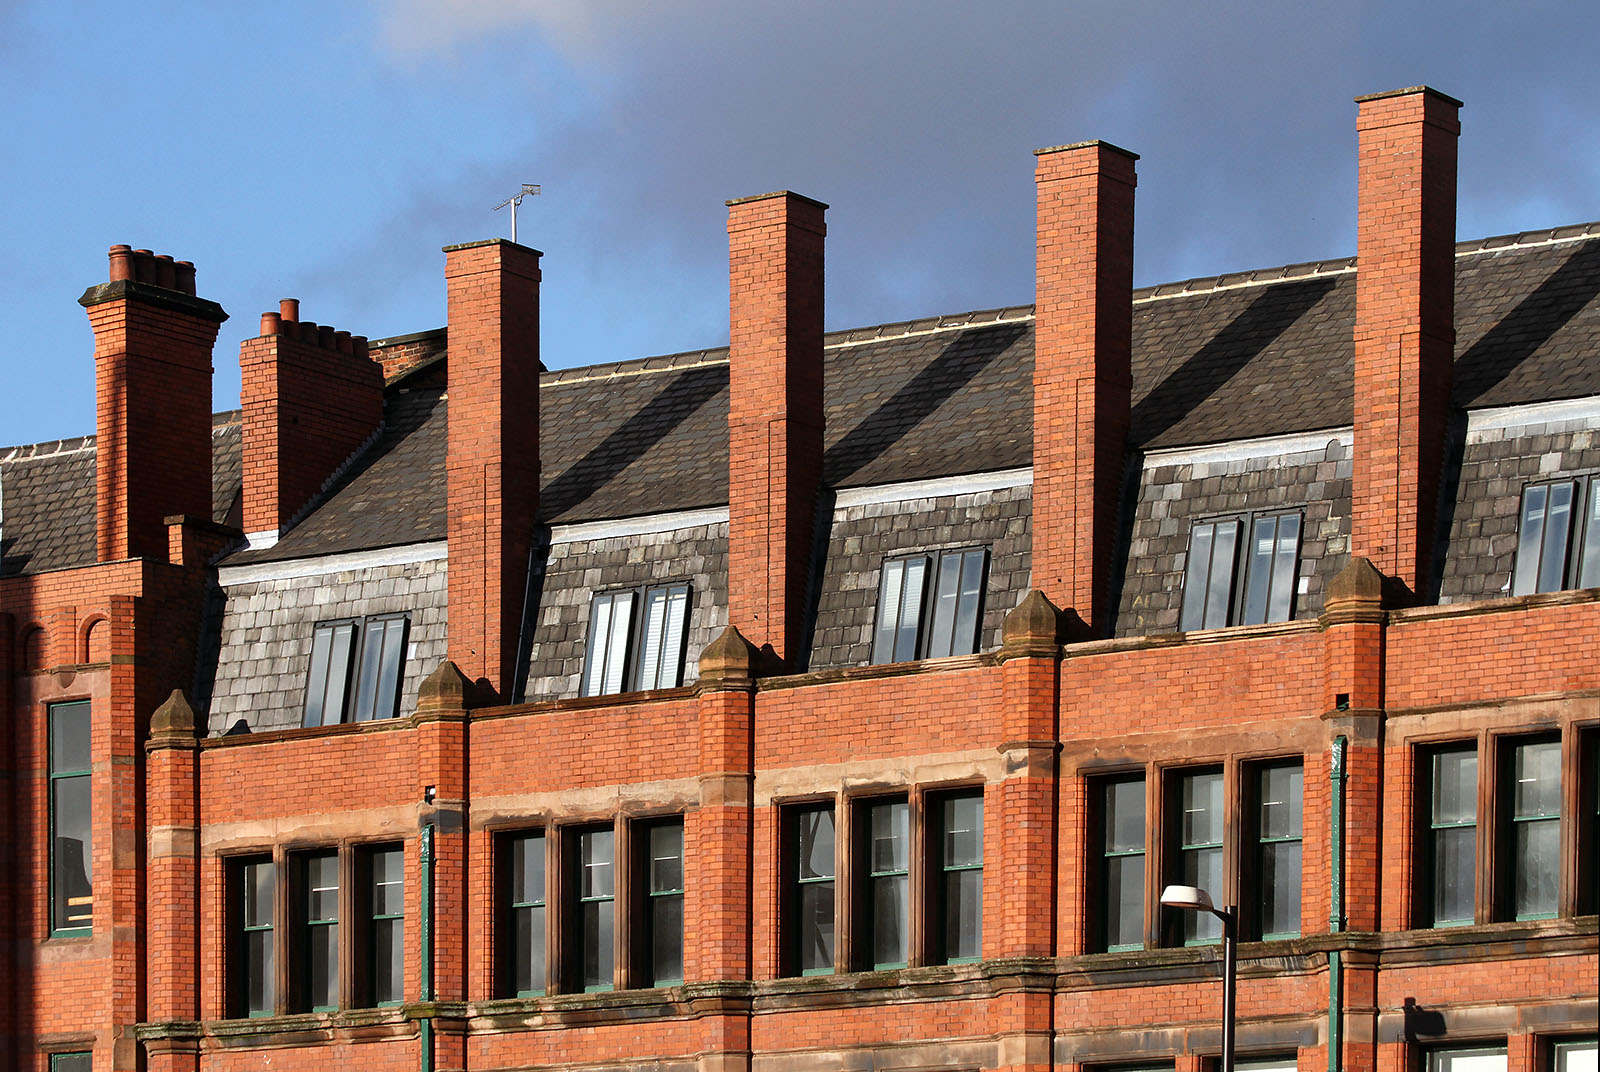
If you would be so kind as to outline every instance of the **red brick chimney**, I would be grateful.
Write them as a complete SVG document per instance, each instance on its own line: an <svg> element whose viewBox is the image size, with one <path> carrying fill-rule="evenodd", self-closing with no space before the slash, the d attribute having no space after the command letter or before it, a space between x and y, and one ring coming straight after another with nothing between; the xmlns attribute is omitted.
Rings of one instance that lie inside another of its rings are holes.
<svg viewBox="0 0 1600 1072"><path fill-rule="evenodd" d="M448 388L447 507L449 614L449 656L471 680L486 680L504 703L512 699L530 546L537 517L539 482L539 251L499 239L445 247L448 327Z"/></svg>
<svg viewBox="0 0 1600 1072"><path fill-rule="evenodd" d="M119 244L110 248L109 282L88 288L82 297L95 338L97 422L97 557L100 562L136 557L166 558L169 534L163 520L168 515L212 516L212 350L219 326L228 316L217 303L196 297L194 265Z"/></svg>
<svg viewBox="0 0 1600 1072"><path fill-rule="evenodd" d="M369 439L382 420L383 375L381 366L368 358L366 339L299 319L297 299L284 299L278 311L262 314L260 336L241 345L243 432L243 529L248 534L277 536L310 501L345 460Z"/></svg>
<svg viewBox="0 0 1600 1072"><path fill-rule="evenodd" d="M1032 585L1058 606L1075 612L1093 635L1105 633L1109 621L1110 579L1129 426L1133 233L1136 155L1104 142L1096 141L1037 151L1037 243L1033 447L1033 516Z"/></svg>
<svg viewBox="0 0 1600 1072"><path fill-rule="evenodd" d="M823 410L824 204L786 191L729 201L730 312L729 609L731 623L768 657L793 670L804 666L804 616L822 461Z"/></svg>
<svg viewBox="0 0 1600 1072"><path fill-rule="evenodd" d="M1352 553L1369 559L1379 570L1421 596L1428 587L1451 383L1454 342L1454 289L1456 170L1459 102L1425 86L1359 98L1357 297L1355 339Z"/></svg>

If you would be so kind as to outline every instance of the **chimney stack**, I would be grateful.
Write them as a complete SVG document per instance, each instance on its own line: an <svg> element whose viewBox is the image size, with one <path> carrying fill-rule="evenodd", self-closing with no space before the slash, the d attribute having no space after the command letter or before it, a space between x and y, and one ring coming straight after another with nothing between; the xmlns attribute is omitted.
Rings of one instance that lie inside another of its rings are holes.
<svg viewBox="0 0 1600 1072"><path fill-rule="evenodd" d="M730 275L729 544L729 621L771 662L795 671L804 667L805 608L822 465L825 204L785 191L728 202Z"/></svg>
<svg viewBox="0 0 1600 1072"><path fill-rule="evenodd" d="M193 264L118 244L109 250L109 281L87 289L79 301L87 311L95 339L97 423L97 559L103 562L135 557L166 558L169 533L163 519L170 515L212 516L212 350L219 326L228 316L217 303L196 297Z"/></svg>
<svg viewBox="0 0 1600 1072"><path fill-rule="evenodd" d="M1132 266L1136 155L1099 140L1036 152L1037 226L1032 517L1032 585L1056 605L1075 612L1092 635L1104 635L1110 622L1111 572L1130 420Z"/></svg>
<svg viewBox="0 0 1600 1072"><path fill-rule="evenodd" d="M1357 282L1355 340L1352 553L1370 559L1381 573L1402 583L1416 599L1430 586L1439 488L1448 419L1454 349L1455 208L1459 101L1424 86L1359 98Z"/></svg>
<svg viewBox="0 0 1600 1072"><path fill-rule="evenodd" d="M261 315L261 335L241 344L243 435L242 528L253 541L273 542L346 460L366 443L381 424L383 412L383 378L381 366L367 357L365 339L300 321L297 299L283 299L278 310Z"/></svg>
<svg viewBox="0 0 1600 1072"><path fill-rule="evenodd" d="M501 239L445 247L448 327L448 383L447 510L450 657L471 680L486 680L504 703L513 699L529 553L537 517L539 486L539 286L541 279L538 251Z"/></svg>

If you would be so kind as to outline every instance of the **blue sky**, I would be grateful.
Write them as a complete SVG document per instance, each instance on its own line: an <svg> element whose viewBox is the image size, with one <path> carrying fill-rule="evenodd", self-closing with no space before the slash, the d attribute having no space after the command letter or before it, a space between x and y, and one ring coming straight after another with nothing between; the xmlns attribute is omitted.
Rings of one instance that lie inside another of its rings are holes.
<svg viewBox="0 0 1600 1072"><path fill-rule="evenodd" d="M544 251L543 356L555 368L718 345L727 341L725 199L787 187L829 203L828 326L847 327L1032 300L1032 148L1101 137L1141 153L1135 275L1141 284L1353 253L1355 95L1426 83L1464 100L1458 232L1462 239L1600 219L1600 4L1573 2L1333 4L808 0L804 5L698 0L323 0L317 3L0 3L0 92L7 103L0 187L5 192L7 253L0 260L0 445L41 441L93 431L92 340L77 296L106 277L106 247L124 242L196 262L200 292L230 312L216 348L215 407L238 405L238 346L280 297L300 297L303 317L376 338L444 325L443 245L509 233L507 214L489 209L527 181L544 186L518 218L522 241Z"/></svg>

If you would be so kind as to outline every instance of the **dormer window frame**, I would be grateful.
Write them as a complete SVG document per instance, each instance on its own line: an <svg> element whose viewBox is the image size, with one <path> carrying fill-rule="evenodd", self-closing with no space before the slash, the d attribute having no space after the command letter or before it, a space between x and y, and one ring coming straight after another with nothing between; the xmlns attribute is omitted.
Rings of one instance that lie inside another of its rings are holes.
<svg viewBox="0 0 1600 1072"><path fill-rule="evenodd" d="M1191 520L1185 557L1179 629L1188 631L1238 625L1261 625L1293 620L1299 593L1301 550L1304 538L1306 507L1301 505L1197 517ZM1251 551L1259 524L1274 522L1270 537L1273 546L1266 558L1268 577L1259 593L1251 587L1260 580L1260 558ZM1219 548L1215 538L1220 526L1233 525L1231 554ZM1197 571L1196 546L1203 529L1210 529L1205 533L1206 569ZM1292 533L1285 535L1282 522L1293 518ZM1252 606L1258 593L1264 602L1259 612ZM1285 562L1291 567L1286 578L1279 573ZM1281 617L1274 616L1275 603L1285 609ZM1218 568L1226 563L1226 579L1219 577ZM1285 556L1286 540L1292 540L1292 552ZM1228 585L1225 592L1217 590L1221 583ZM1220 608L1224 621L1215 621Z"/></svg>
<svg viewBox="0 0 1600 1072"><path fill-rule="evenodd" d="M1600 473L1587 471L1526 482L1519 497L1517 519L1517 547L1509 585L1510 594L1516 596L1600 586L1600 478ZM1559 534L1549 524L1553 499L1564 489L1570 498L1564 505L1567 520Z"/></svg>
<svg viewBox="0 0 1600 1072"><path fill-rule="evenodd" d="M988 545L965 545L887 556L879 570L877 609L874 618L870 663L877 665L975 653L981 649L984 607L992 552ZM908 590L906 580L914 574L919 591L913 594ZM905 618L913 613L916 618L908 625Z"/></svg>
<svg viewBox="0 0 1600 1072"><path fill-rule="evenodd" d="M579 695L587 698L682 686L689 629L693 611L694 587L688 580L673 580L593 592L590 602L589 624L584 647L584 663L579 682ZM658 633L653 668L650 660L649 639ZM618 606L625 608L626 622L617 621Z"/></svg>
<svg viewBox="0 0 1600 1072"><path fill-rule="evenodd" d="M397 717L408 655L410 614L405 611L321 620L314 626L302 716L302 727L329 726L350 722L378 721ZM337 693L337 704L329 704L332 695Z"/></svg>

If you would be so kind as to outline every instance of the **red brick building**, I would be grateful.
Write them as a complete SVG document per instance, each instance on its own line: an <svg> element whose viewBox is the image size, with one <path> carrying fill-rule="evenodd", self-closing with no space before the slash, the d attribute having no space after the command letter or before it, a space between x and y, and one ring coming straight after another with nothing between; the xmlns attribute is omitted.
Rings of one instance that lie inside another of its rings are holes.
<svg viewBox="0 0 1600 1072"><path fill-rule="evenodd" d="M24 1070L653 1068L665 1072L1035 1069L1201 1072L1220 1053L1219 945L1206 917L1160 908L1164 884L1198 885L1239 911L1239 1066L1321 1072L1582 1072L1595 1064L1600 685L1600 224L1458 243L1454 224L1457 101L1423 88L1359 101L1358 256L1133 290L1134 155L1100 142L1039 151L1036 304L841 332L823 332L824 205L789 192L730 202L730 347L542 373L538 252L499 240L446 249L447 329L375 343L310 322L287 300L242 347L242 411L212 414L209 362L222 308L197 296L193 266L122 246L83 298L96 338L98 435L0 452L0 1064Z"/></svg>

